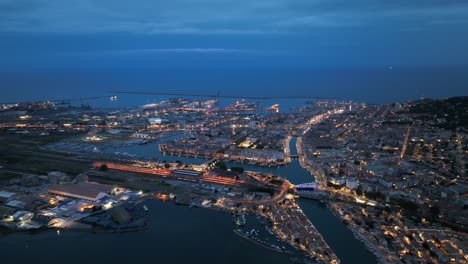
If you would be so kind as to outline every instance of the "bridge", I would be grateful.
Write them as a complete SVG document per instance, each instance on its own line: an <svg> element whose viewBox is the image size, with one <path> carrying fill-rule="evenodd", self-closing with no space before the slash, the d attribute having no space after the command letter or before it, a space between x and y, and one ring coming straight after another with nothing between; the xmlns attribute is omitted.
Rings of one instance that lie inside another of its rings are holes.
<svg viewBox="0 0 468 264"><path fill-rule="evenodd" d="M299 184L294 186L297 192L296 195L302 198L306 198L320 200L330 199L329 194L328 196L326 192L318 190L318 187L316 182L308 182L310 183L305 183Z"/></svg>
<svg viewBox="0 0 468 264"><path fill-rule="evenodd" d="M317 183L315 182L310 182L308 183L304 183L296 185L295 184L295 189L299 191L315 191L317 188Z"/></svg>

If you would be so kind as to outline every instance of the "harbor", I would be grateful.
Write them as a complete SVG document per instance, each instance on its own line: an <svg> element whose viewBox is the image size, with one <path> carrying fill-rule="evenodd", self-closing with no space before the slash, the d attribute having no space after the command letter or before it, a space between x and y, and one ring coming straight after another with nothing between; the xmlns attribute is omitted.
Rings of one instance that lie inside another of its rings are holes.
<svg viewBox="0 0 468 264"><path fill-rule="evenodd" d="M275 233L272 229L268 229L268 224L265 219L256 219L251 217L247 217L247 226L254 224L256 228L246 229L236 224L230 224L234 218L227 213L219 212L227 217L227 223L230 227L228 228L234 236L248 243L249 247L257 248L254 250L266 250L272 253L268 254L279 254L284 255L286 261L291 261L291 256L294 259L301 259L298 248L291 247L288 243L285 243L277 238ZM241 165L247 170L257 171L265 173L270 173L288 178L293 182L299 183L300 182L310 181L313 177L310 173L301 167L297 159L292 159L291 163L285 166L279 167L262 167L246 164ZM354 263L347 260L360 259L362 263L373 263L372 256L369 254L361 243L352 243L341 246L339 241L334 243L330 243L330 247L335 251L338 257L347 252L351 252L352 257L344 258L341 263ZM162 160L170 157L173 159L180 159L184 162L190 163L193 158L181 157L173 157L160 154L154 143L140 145L124 146L116 151L127 152L132 155L139 155L144 157L157 156ZM155 213L151 207L155 203L164 203L161 205L170 207L174 210L178 209L185 210L183 206L178 206L171 202L158 202L153 200L149 200L144 203L150 208L149 219L151 219L148 228L135 233L146 232L153 232L155 221L158 229L161 224L160 217L166 217L163 209ZM337 235L332 233L327 235L323 230L336 230L335 226L322 226L318 225L317 230L324 235L325 241ZM185 207L191 210L196 210L203 214L210 215L217 210L195 209L198 207L204 207L201 203L204 200L200 200L200 205ZM333 218L337 218L327 209L319 213L320 219ZM308 214L317 215L313 212L317 209L322 210L322 207L319 206L313 209L304 209L304 213L309 216ZM321 203L314 201L303 201L299 198L299 204L302 209L302 203ZM62 230L60 238L64 239L71 230L67 231ZM243 163L233 162L225 162L229 166L238 166ZM290 143L293 154L295 150L295 140L293 139ZM21 236L25 234L11 234L11 237ZM245 222L240 218L240 224L245 226ZM366 262L365 258L366 254L370 256L368 261ZM339 221L334 224L342 226L344 225ZM350 251L347 247L358 247ZM344 233L351 233L344 227ZM267 231L262 233L258 233L262 229ZM194 204L188 200L187 205ZM240 228L245 231L234 231ZM159 218L153 214L160 214ZM39 232L36 236L42 236ZM207 162L203 158L201 161ZM291 255L291 252L297 253ZM156 232L154 235L159 236ZM315 225L315 218L313 222Z"/></svg>

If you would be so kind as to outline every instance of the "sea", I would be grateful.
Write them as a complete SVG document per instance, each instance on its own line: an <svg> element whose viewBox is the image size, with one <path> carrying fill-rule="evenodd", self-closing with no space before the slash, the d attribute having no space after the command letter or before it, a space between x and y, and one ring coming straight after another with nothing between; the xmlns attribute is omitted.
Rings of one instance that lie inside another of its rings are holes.
<svg viewBox="0 0 468 264"><path fill-rule="evenodd" d="M468 79L468 67L397 67L349 68L285 68L273 67L271 68L232 68L168 69L113 71L50 71L20 72L0 72L0 103L24 101L72 99L88 97L116 95L113 91L181 93L196 93L212 95L255 96L304 96L350 100L369 103L389 103L426 98L443 98L455 96L467 95ZM161 96L139 96L125 95L112 104L101 102L100 106L124 107L147 103L159 100ZM271 100L267 103L277 104L276 100Z"/></svg>

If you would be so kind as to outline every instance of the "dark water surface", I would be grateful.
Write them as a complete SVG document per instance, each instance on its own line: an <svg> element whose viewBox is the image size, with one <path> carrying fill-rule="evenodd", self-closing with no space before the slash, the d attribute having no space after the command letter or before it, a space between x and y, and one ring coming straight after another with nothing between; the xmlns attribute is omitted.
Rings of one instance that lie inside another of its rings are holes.
<svg viewBox="0 0 468 264"><path fill-rule="evenodd" d="M431 98L442 98L454 96L466 95L466 87L468 83L468 67L405 67L347 68L338 69L298 68L261 68L229 69L212 67L197 69L160 69L141 71L78 71L0 72L0 86L3 87L0 102L78 98L106 95L112 95L111 91L119 90L130 91L143 91L173 93L191 93L231 95L270 96L307 96L330 97L361 101L369 103L386 103L418 99L422 97ZM112 104L120 107L137 104L142 104L159 99L162 96L152 96L136 97L124 94L122 101Z"/></svg>
<svg viewBox="0 0 468 264"><path fill-rule="evenodd" d="M1 263L129 263L227 263L231 264L244 263L288 263L288 256L257 246L239 237L232 232L233 227L231 214L197 208L190 208L186 206L178 206L170 202L148 201L152 226L147 230L125 233L97 233L62 231L59 236L55 231L32 234L16 234L0 237Z"/></svg>

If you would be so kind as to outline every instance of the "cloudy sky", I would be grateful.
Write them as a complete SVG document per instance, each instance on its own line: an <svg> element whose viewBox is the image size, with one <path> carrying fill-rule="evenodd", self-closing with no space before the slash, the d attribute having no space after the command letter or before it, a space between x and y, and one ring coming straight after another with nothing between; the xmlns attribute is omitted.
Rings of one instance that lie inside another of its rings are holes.
<svg viewBox="0 0 468 264"><path fill-rule="evenodd" d="M468 64L468 1L462 0L254 0L83 0L0 0L0 70L11 71L46 69L112 69L172 67L273 66L293 67L430 66L458 66Z"/></svg>

